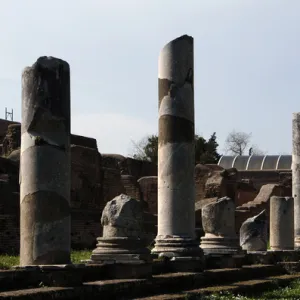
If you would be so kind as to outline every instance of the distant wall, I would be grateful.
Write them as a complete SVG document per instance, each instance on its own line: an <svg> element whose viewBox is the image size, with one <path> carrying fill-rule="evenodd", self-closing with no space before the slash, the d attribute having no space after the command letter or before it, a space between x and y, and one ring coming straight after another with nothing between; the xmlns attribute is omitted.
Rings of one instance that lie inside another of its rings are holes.
<svg viewBox="0 0 300 300"><path fill-rule="evenodd" d="M265 184L274 183L274 184L283 182L285 179L291 176L291 170L283 171L279 171L273 170L275 171L239 171L239 178L242 179L248 179L252 181L253 182L253 186L258 190Z"/></svg>
<svg viewBox="0 0 300 300"><path fill-rule="evenodd" d="M100 219L102 211L106 203L121 193L125 193L141 201L140 188L137 181L140 177L147 175L157 175L157 166L148 162L144 162L118 155L114 155L106 154L102 155L98 152L96 140L92 138L85 137L77 135L71 135L71 238L72 248L77 249L93 248L96 244L96 238L102 235L102 231ZM20 217L19 198L19 184L18 180L19 172L19 159L20 131L14 130L2 138L7 140L6 157L0 157L0 252L11 253L18 253L20 240L19 233L19 221ZM14 160L10 159L10 152L14 153ZM11 124L7 121L7 126Z"/></svg>

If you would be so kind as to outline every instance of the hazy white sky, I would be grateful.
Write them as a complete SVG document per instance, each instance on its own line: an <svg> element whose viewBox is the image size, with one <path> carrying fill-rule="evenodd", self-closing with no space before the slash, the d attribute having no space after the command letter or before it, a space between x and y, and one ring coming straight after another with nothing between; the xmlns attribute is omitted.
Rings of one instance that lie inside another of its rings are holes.
<svg viewBox="0 0 300 300"><path fill-rule="evenodd" d="M157 133L158 100L157 91L158 57L161 48L169 41L183 34L193 35L195 45L195 104L196 132L207 138L216 130L221 154L227 133L232 130L252 132L253 143L269 154L291 153L291 114L300 110L300 0L294 0L99 0L53 0L49 1L35 0L0 0L0 118L4 118L4 108L14 109L16 121L21 119L21 72L25 66L32 65L39 56L54 56L68 61L71 67L72 121L72 133L96 137L100 153L116 153L127 155L132 149L131 140L138 140L148 134Z"/></svg>

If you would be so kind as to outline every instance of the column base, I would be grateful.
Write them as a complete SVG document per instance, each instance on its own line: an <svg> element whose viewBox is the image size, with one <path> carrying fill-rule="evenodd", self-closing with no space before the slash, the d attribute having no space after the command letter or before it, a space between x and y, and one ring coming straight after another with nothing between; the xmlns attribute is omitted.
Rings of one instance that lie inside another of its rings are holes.
<svg viewBox="0 0 300 300"><path fill-rule="evenodd" d="M200 257L204 254L199 246L199 242L194 239L175 236L169 236L165 238L162 236L158 236L155 241L155 246L152 250L152 254L156 255L159 257L165 257L169 258L176 257Z"/></svg>
<svg viewBox="0 0 300 300"><path fill-rule="evenodd" d="M142 240L134 238L120 237L114 237L106 238L102 237L97 239L98 243L97 248L93 250L89 263L119 263L138 263L136 264L150 262L151 260L150 250L144 246L146 243Z"/></svg>
<svg viewBox="0 0 300 300"><path fill-rule="evenodd" d="M243 256L246 252L242 250L242 249L239 244L239 241L237 237L226 237L214 236L210 234L205 236L201 238L201 244L200 246L203 250L205 254L216 254L221 255L226 254L237 255L242 254Z"/></svg>
<svg viewBox="0 0 300 300"><path fill-rule="evenodd" d="M294 249L300 251L300 236L296 236L294 240Z"/></svg>

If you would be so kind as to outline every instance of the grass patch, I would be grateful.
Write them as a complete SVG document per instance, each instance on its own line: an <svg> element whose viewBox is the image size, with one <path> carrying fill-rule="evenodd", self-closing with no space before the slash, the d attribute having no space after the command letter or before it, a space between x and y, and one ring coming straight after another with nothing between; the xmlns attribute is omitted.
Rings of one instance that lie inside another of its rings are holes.
<svg viewBox="0 0 300 300"><path fill-rule="evenodd" d="M71 253L71 259L72 263L76 264L81 263L81 260L85 260L90 259L92 252L91 250L83 250L77 251L73 250Z"/></svg>
<svg viewBox="0 0 300 300"><path fill-rule="evenodd" d="M268 300L272 299L275 300L279 299L286 300L290 299L291 300L295 300L300 299L300 280L295 280L288 285L290 286L279 288L281 287L275 288L277 289L270 290L254 296L239 295L235 295L229 292L223 292L215 294L205 296L201 296L195 297L191 296L191 297L187 296L187 299L204 300L259 300Z"/></svg>
<svg viewBox="0 0 300 300"><path fill-rule="evenodd" d="M13 266L19 265L19 256L4 255L0 255L0 269L9 269Z"/></svg>
<svg viewBox="0 0 300 300"><path fill-rule="evenodd" d="M0 269L9 269L14 266L19 265L19 256L8 255L4 254L5 255L0 255ZM85 250L77 251L73 250L71 253L71 259L72 263L76 264L81 263L81 260L85 260L90 259L92 251L90 250Z"/></svg>

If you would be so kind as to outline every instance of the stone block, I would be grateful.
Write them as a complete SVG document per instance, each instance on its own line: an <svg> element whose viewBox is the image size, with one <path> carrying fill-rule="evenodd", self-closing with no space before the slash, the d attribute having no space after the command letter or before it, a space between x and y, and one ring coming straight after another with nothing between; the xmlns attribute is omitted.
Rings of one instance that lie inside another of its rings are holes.
<svg viewBox="0 0 300 300"><path fill-rule="evenodd" d="M265 209L261 213L256 216L247 219L242 225L240 231L240 244L243 250L250 251L267 251L268 233L267 231L268 227L268 221Z"/></svg>
<svg viewBox="0 0 300 300"><path fill-rule="evenodd" d="M150 250L146 246L146 237L143 225L143 208L140 202L126 195L122 194L107 203L102 213L101 223L103 227L103 236L97 239L98 242L97 247L93 252L91 258L91 263L101 263L109 261L119 262L132 264L132 261L144 263L151 261Z"/></svg>
<svg viewBox="0 0 300 300"><path fill-rule="evenodd" d="M235 206L234 201L228 197L218 198L217 200L206 205L202 209L202 224L205 236L201 238L201 247L205 254L234 254L241 253L241 249L238 242L238 238L235 231Z"/></svg>

